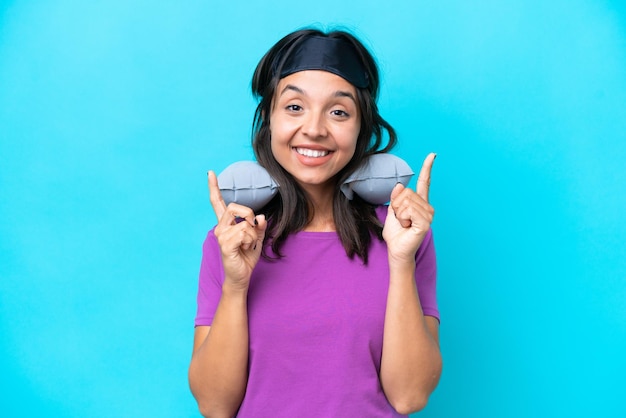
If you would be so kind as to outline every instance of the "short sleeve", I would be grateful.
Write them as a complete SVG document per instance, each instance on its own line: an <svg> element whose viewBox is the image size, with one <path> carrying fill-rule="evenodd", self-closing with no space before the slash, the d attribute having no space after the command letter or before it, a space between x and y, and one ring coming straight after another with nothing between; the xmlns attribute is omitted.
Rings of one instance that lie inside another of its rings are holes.
<svg viewBox="0 0 626 418"><path fill-rule="evenodd" d="M416 265L415 278L421 305L424 315L432 316L440 320L440 316L437 301L436 292L437 270L436 258L432 228L426 235L416 254Z"/></svg>
<svg viewBox="0 0 626 418"><path fill-rule="evenodd" d="M219 245L212 229L207 235L202 248L202 258L199 276L199 285L197 297L197 312L195 320L195 326L211 326L221 295L224 275L219 246Z"/></svg>

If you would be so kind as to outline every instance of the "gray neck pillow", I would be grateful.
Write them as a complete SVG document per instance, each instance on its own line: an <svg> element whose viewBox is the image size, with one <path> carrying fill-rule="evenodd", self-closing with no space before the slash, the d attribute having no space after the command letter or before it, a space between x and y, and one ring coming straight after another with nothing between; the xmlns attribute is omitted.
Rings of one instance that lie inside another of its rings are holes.
<svg viewBox="0 0 626 418"><path fill-rule="evenodd" d="M405 161L396 156L382 153L384 154L375 154L367 158L355 172L340 186L341 190L348 199L352 200L355 194L369 203L379 205L387 203L390 199L390 195L393 188L398 182L406 186L414 173ZM280 187L263 167L253 161L239 161L230 165L219 174L218 183L223 198L226 204L233 202L250 208L256 212L268 203L278 192Z"/></svg>

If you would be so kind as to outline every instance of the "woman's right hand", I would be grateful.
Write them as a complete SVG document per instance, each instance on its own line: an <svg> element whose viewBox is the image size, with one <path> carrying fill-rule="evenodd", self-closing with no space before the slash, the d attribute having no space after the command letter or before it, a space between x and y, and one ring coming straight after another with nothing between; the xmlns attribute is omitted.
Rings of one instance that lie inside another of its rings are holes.
<svg viewBox="0 0 626 418"><path fill-rule="evenodd" d="M247 290L252 272L260 257L266 230L267 222L264 215L257 215L248 207L232 203L227 206L221 195L215 173L209 170L208 177L208 184L211 204L217 218L217 225L214 232L220 247L225 276L225 285L229 285L236 289Z"/></svg>

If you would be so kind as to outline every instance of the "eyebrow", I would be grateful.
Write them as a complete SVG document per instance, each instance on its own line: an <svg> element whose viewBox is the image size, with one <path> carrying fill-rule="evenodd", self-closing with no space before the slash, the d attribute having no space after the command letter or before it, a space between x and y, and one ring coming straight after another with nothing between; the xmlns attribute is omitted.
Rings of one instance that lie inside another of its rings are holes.
<svg viewBox="0 0 626 418"><path fill-rule="evenodd" d="M333 94L333 97L346 97L352 99L352 100L356 105L357 101L354 96L351 92L339 90ZM282 96L286 91L290 90L300 94L306 95L306 93L300 88L294 85L290 84L289 84L281 91L279 96Z"/></svg>
<svg viewBox="0 0 626 418"><path fill-rule="evenodd" d="M280 92L280 96L282 96L287 90L291 90L296 92L300 94L305 94L303 90L296 86L289 84L287 85L286 85L284 89Z"/></svg>

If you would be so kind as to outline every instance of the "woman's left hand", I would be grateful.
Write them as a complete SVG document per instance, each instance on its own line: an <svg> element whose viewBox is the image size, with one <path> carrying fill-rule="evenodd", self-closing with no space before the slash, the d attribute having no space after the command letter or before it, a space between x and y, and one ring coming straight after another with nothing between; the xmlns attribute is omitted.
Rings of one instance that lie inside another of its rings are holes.
<svg viewBox="0 0 626 418"><path fill-rule="evenodd" d="M406 188L401 184L397 184L392 191L388 212L383 231L383 237L387 244L390 262L415 263L415 255L429 229L434 217L434 209L429 203L428 199L431 171L436 154L430 153L424 161L418 178L416 191Z"/></svg>

